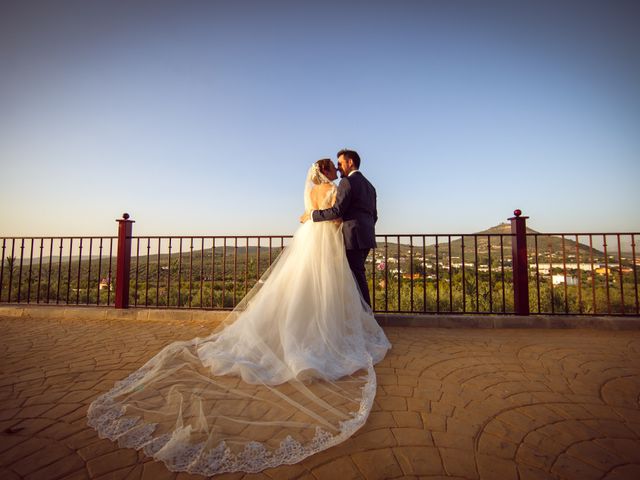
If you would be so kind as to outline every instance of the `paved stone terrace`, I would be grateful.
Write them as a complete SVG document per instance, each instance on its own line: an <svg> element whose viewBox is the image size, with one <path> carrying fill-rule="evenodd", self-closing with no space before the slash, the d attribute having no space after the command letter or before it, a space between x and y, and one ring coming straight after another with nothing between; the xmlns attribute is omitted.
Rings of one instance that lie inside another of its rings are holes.
<svg viewBox="0 0 640 480"><path fill-rule="evenodd" d="M377 368L379 388L374 408L365 427L346 442L292 466L284 466L253 475L229 474L216 477L222 479L345 479L438 478L480 479L640 479L640 331L521 329L452 329L386 326L385 330L394 346ZM103 318L81 314L64 318L0 318L0 478L54 479L59 478L187 479L200 477L168 472L162 463L152 461L137 451L119 448L109 440L102 440L86 425L85 414L90 401L137 368L170 341L206 335L213 322Z"/></svg>

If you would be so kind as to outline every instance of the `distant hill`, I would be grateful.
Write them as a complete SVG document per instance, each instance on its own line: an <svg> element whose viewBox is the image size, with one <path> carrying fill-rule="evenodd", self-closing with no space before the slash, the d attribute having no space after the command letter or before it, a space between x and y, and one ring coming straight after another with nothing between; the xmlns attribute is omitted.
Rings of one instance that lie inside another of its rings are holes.
<svg viewBox="0 0 640 480"><path fill-rule="evenodd" d="M464 235L464 247L465 261L470 261L475 255L476 241L478 256L485 258L488 254L488 247L490 241L492 258L498 258L500 254L500 235L504 235L502 239L503 253L506 258L510 258L512 245L511 226L508 222L500 224L472 234ZM538 234L538 252L539 258L546 258L550 253L555 257L562 257L563 251L563 241L561 237L545 235L527 227L527 234ZM582 243L578 243L566 236L564 242L564 251L568 260L575 261L577 245L581 262L589 262L591 247ZM461 258L463 240L458 236L453 236L449 244L447 235L438 235L438 249L441 256L450 250L453 257ZM425 241L426 245L425 254L433 257L436 253L435 236L427 236ZM400 255L404 257L410 255L410 247L403 237L400 237ZM422 240L418 237L414 237L414 255L418 256L422 255ZM535 251L535 237L527 237L527 246L529 255L533 255ZM398 243L388 242L388 247L389 256L397 256L398 250ZM604 253L593 247L593 256L594 262L604 260ZM394 239L390 235L389 239Z"/></svg>

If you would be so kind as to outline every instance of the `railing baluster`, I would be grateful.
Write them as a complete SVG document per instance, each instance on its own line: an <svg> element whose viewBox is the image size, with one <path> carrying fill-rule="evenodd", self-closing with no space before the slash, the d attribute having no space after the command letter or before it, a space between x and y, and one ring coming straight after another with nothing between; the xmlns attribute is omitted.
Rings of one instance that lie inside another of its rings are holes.
<svg viewBox="0 0 640 480"><path fill-rule="evenodd" d="M619 275L620 288L621 314L625 314L624 290L623 273L623 266L622 262L621 249L620 234L616 234L617 240L618 255Z"/></svg>
<svg viewBox="0 0 640 480"><path fill-rule="evenodd" d="M462 271L461 275L462 281L462 312L466 314L466 296L465 269L466 271L465 264L465 256L464 233L461 237L461 265Z"/></svg>
<svg viewBox="0 0 640 480"><path fill-rule="evenodd" d="M439 267L440 258L439 255L439 248L438 235L435 235L435 258L436 290L436 312L440 314L440 288Z"/></svg>
<svg viewBox="0 0 640 480"><path fill-rule="evenodd" d="M20 255L19 270L18 283L18 287L17 302L20 303L21 302L22 278L23 262L24 254L24 239L25 238L21 239Z"/></svg>
<svg viewBox="0 0 640 480"><path fill-rule="evenodd" d="M222 263L222 308L225 308L226 300L226 253L227 237L223 237ZM271 241L270 243L270 265L271 263Z"/></svg>
<svg viewBox="0 0 640 480"><path fill-rule="evenodd" d="M139 277L139 261L140 241L140 237L136 237L136 259L135 274L134 303L134 307L137 307L138 303L138 299L139 293L138 295Z"/></svg>
<svg viewBox="0 0 640 480"><path fill-rule="evenodd" d="M597 310L596 293L595 286L596 282L595 275L594 263L593 250L593 241L591 233L589 236L589 246L590 258L591 270L592 292L592 302L593 314L597 314Z"/></svg>
<svg viewBox="0 0 640 480"><path fill-rule="evenodd" d="M33 253L33 249L35 238L31 238L30 248L29 263L28 285L27 296L27 302L29 305L31 298L31 289L32 275Z"/></svg>
<svg viewBox="0 0 640 480"><path fill-rule="evenodd" d="M49 258L47 272L47 288L46 303L49 304L50 302L50 294L51 280L53 260L53 238L49 238Z"/></svg>
<svg viewBox="0 0 640 480"><path fill-rule="evenodd" d="M67 280L66 303L67 304L69 304L70 292L72 264L73 246L73 238L69 237L69 254L68 259Z"/></svg>
<svg viewBox="0 0 640 480"><path fill-rule="evenodd" d="M101 276L102 272L102 262L103 242L103 238L100 238L99 249L98 275L97 294L97 305L100 305L100 285L102 280ZM109 289L110 287L110 281L108 287Z"/></svg>
<svg viewBox="0 0 640 480"><path fill-rule="evenodd" d="M397 310L399 313L402 309L401 304L401 259L400 240L400 236L397 236L396 241L397 239L397 286L398 290L397 303Z"/></svg>
<svg viewBox="0 0 640 480"><path fill-rule="evenodd" d="M213 244L211 246L211 308L215 308L214 297L214 292L216 288L216 237L213 237L212 240Z"/></svg>
<svg viewBox="0 0 640 480"><path fill-rule="evenodd" d="M412 313L414 310L414 288L413 281L414 283L413 274L414 253L413 246L413 236L409 236L410 246L410 266L409 270L410 280L410 309Z"/></svg>
<svg viewBox="0 0 640 480"><path fill-rule="evenodd" d="M150 246L151 238L147 236L147 250L146 261L145 284L145 307L148 307L149 303L149 286L150 264Z"/></svg>
<svg viewBox="0 0 640 480"><path fill-rule="evenodd" d="M503 240L504 234L500 234L500 243L501 265L501 272L502 294L502 312L506 314L506 298L505 281L504 258L504 242ZM512 267L513 269L513 264Z"/></svg>
<svg viewBox="0 0 640 480"><path fill-rule="evenodd" d="M478 258L478 247L477 242L478 236L474 234L473 239L474 237L474 251L475 273L475 279L476 301L476 307L475 312L478 313L479 311L479 281Z"/></svg>
<svg viewBox="0 0 640 480"><path fill-rule="evenodd" d="M565 239L565 235L561 235L562 245L562 252L563 270L564 282L563 287L564 293L565 313L568 313L569 309L568 308L568 294L567 277L566 256Z"/></svg>
<svg viewBox="0 0 640 480"><path fill-rule="evenodd" d="M426 284L426 279L427 275L426 271L426 239L425 235L422 235L422 259L423 257L422 265L422 269L423 291L423 312L427 312L427 307Z"/></svg>
<svg viewBox="0 0 640 480"><path fill-rule="evenodd" d="M376 299L377 295L376 286L376 272L377 268L376 259L376 253L377 241L373 247L371 255L372 255L372 282L371 295L372 309L375 313L376 309Z"/></svg>
<svg viewBox="0 0 640 480"><path fill-rule="evenodd" d="M192 308L192 283L193 261L193 250L194 246L193 241L193 237L190 237L190 241L189 264L189 285L188 289L189 293L188 295L189 303L188 301L189 308Z"/></svg>
<svg viewBox="0 0 640 480"><path fill-rule="evenodd" d="M447 251L448 255L449 273L449 312L452 313L453 311L453 300L452 277L452 262L451 239L451 234L448 237L448 246Z"/></svg>
<svg viewBox="0 0 640 480"><path fill-rule="evenodd" d="M549 235L547 236L548 240L549 260L549 270L550 290L551 312L555 314L555 301L554 297L553 276L553 254L551 236Z"/></svg>
<svg viewBox="0 0 640 480"><path fill-rule="evenodd" d="M42 263L44 244L44 238L40 238L40 246L38 274L38 283L36 303L38 304L40 303L41 281L42 267ZM0 274L0 285L2 281ZM0 287L0 298L1 296L1 285Z"/></svg>
<svg viewBox="0 0 640 480"><path fill-rule="evenodd" d="M111 287L113 283L112 271L113 249L113 238L110 238L109 247L109 263L108 278L107 301L107 305L110 305L111 293Z"/></svg>
<svg viewBox="0 0 640 480"><path fill-rule="evenodd" d="M638 286L637 267L636 252L635 248L636 246L635 239L635 235L631 234L632 257L632 261L635 289L634 287L635 297L635 313L636 315L640 314L639 303Z"/></svg>
<svg viewBox="0 0 640 480"><path fill-rule="evenodd" d="M606 292L606 298L607 314L611 314L610 296L609 279L609 271L608 260L607 243L606 234L603 234L603 247L605 263L605 270Z"/></svg>
<svg viewBox="0 0 640 480"><path fill-rule="evenodd" d="M491 235L487 235L487 265L489 268L489 313L493 313L493 267L491 264Z"/></svg>
<svg viewBox="0 0 640 480"><path fill-rule="evenodd" d="M4 281L4 272L5 256L6 242L6 238L3 238L2 247L2 256L0 259L0 303L2 300L2 296Z"/></svg>
<svg viewBox="0 0 640 480"><path fill-rule="evenodd" d="M245 263L244 268L245 266L244 273L244 294L246 297L246 295L248 291L248 266L249 262L248 258L249 254L249 237L244 237L245 243Z"/></svg>
<svg viewBox="0 0 640 480"><path fill-rule="evenodd" d="M79 305L80 291L80 282L81 272L82 250L82 238L79 238L79 247L78 263L77 282L76 303L76 305Z"/></svg>
<svg viewBox="0 0 640 480"><path fill-rule="evenodd" d="M576 250L576 260L578 279L578 301L579 313L581 314L583 313L582 296L582 276L581 265L580 261L579 236L577 235L575 236Z"/></svg>
<svg viewBox="0 0 640 480"><path fill-rule="evenodd" d="M257 255L256 266L256 281L258 281L259 280L261 275L260 271L261 253L261 238L263 237L258 236L257 238L256 257Z"/></svg>
<svg viewBox="0 0 640 480"><path fill-rule="evenodd" d="M181 283L182 277L181 278L182 270L182 244L183 239L184 238L180 237L179 242L179 256L178 277L178 307L182 307L181 294L181 287L182 281Z"/></svg>
<svg viewBox="0 0 640 480"><path fill-rule="evenodd" d="M10 261L8 266L9 270L9 274L8 297L8 302L12 302L11 295L12 291L13 281L13 272L15 268L15 239L12 239L12 243Z"/></svg>
<svg viewBox="0 0 640 480"><path fill-rule="evenodd" d="M58 272L57 290L56 293L56 304L60 304L59 303L60 298L59 297L60 291L62 264L63 238L61 236L60 240L59 251Z"/></svg>
<svg viewBox="0 0 640 480"><path fill-rule="evenodd" d="M388 280L388 238L385 234L385 311L389 312L388 311L388 291L389 287Z"/></svg>
<svg viewBox="0 0 640 480"><path fill-rule="evenodd" d="M89 305L90 294L91 286L91 271L93 259L92 258L92 251L93 237L90 237L89 240L88 268L87 277L87 282L86 305Z"/></svg>
<svg viewBox="0 0 640 480"><path fill-rule="evenodd" d="M167 307L171 307L171 268L172 264L171 260L172 250L172 237L168 237L168 266L167 273L168 271L167 278Z"/></svg>
<svg viewBox="0 0 640 480"><path fill-rule="evenodd" d="M201 237L201 247L200 252L201 250L200 259L200 308L203 308L204 304L203 301L204 269L204 237Z"/></svg>
<svg viewBox="0 0 640 480"><path fill-rule="evenodd" d="M237 242L238 238L234 236L233 262L233 306L234 308L237 304L237 251L238 247Z"/></svg>
<svg viewBox="0 0 640 480"><path fill-rule="evenodd" d="M161 237L158 237L158 244L157 261L157 265L156 270L157 268L156 283L156 307L159 307L159 302L160 280L160 276L162 267L161 260Z"/></svg>
<svg viewBox="0 0 640 480"><path fill-rule="evenodd" d="M538 313L541 313L541 305L540 286L539 263L538 239L538 234L533 234L534 240L535 262L536 262L535 267L536 285Z"/></svg>

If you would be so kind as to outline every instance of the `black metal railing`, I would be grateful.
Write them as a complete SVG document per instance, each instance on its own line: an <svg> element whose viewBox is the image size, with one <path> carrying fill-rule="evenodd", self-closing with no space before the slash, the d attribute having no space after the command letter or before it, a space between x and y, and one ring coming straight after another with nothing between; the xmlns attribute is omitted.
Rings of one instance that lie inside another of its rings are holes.
<svg viewBox="0 0 640 480"><path fill-rule="evenodd" d="M369 274L373 310L380 312L415 313L513 313L511 240L512 233L493 233L489 234L425 234L379 235L377 248L372 251L367 264Z"/></svg>
<svg viewBox="0 0 640 480"><path fill-rule="evenodd" d="M2 258L0 269L0 303L12 303L109 305L113 303L115 257L116 237L80 236L82 237L8 237L0 239Z"/></svg>
<svg viewBox="0 0 640 480"><path fill-rule="evenodd" d="M532 312L549 314L638 315L640 311L638 291L638 278L639 260L636 254L636 233L528 233L527 238L530 276L533 284L529 291Z"/></svg>
<svg viewBox="0 0 640 480"><path fill-rule="evenodd" d="M372 250L367 262L367 269L374 310L379 312L466 313L513 313L513 301L510 296L511 266L509 234L481 235L378 235L379 248ZM151 307L232 309L256 283L286 246L291 236L155 236L133 237L132 242L129 305L136 307ZM494 252L488 256L493 264L491 270L481 263L483 238L488 245L495 245Z"/></svg>
<svg viewBox="0 0 640 480"><path fill-rule="evenodd" d="M636 253L636 233L527 233L518 239L518 232L523 232L525 218L518 215L511 222L491 231L474 234L377 234L378 245L370 254L366 264L373 310L380 313L527 314L639 315L638 286L639 259ZM132 236L131 221L126 217L119 220L123 242L121 258L117 256L119 237L1 237L2 261L0 268L0 303L71 305L107 305L157 308L232 309L257 282L291 240L291 235L197 236ZM116 268L124 280L120 290L116 281ZM517 294L524 291L524 299Z"/></svg>
<svg viewBox="0 0 640 480"><path fill-rule="evenodd" d="M259 236L149 236L133 238L129 301L131 306L185 308L232 309L256 283L282 251L291 236Z"/></svg>

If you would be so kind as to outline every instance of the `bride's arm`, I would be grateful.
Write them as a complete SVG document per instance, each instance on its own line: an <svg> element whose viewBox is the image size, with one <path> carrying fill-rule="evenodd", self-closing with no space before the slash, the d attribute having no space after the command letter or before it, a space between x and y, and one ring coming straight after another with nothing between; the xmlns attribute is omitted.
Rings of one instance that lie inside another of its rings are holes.
<svg viewBox="0 0 640 480"><path fill-rule="evenodd" d="M332 208L335 205L337 196L337 188L333 187L332 189L330 202L329 203ZM338 218L331 221L335 224L338 225L342 224L342 218Z"/></svg>

